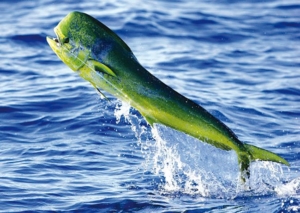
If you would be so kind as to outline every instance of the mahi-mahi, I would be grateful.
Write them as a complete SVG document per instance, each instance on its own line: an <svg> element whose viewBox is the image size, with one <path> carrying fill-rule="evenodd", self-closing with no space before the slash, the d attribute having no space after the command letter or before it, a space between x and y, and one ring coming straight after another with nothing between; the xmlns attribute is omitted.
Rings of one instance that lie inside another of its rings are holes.
<svg viewBox="0 0 300 213"><path fill-rule="evenodd" d="M106 26L94 18L87 14L79 12L71 12L64 18L60 22L54 29L57 37L55 38L47 37L47 41L52 49L63 62L83 78L88 81L102 94L101 89L128 103L133 107L138 110L141 114L151 126L156 123L164 125L185 133L223 150L233 150L236 152L241 172L241 180L244 181L250 176L249 166L251 162L256 160L271 161L289 165L287 161L281 157L269 151L241 142L235 134L222 122L216 118L198 104L180 94L154 76L143 67L138 61L130 49L122 39Z"/></svg>

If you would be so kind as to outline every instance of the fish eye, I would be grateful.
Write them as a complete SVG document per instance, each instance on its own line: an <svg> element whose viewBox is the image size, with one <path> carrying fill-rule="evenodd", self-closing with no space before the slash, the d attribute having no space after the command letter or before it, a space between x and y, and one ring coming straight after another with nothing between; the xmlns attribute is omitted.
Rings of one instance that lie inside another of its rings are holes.
<svg viewBox="0 0 300 213"><path fill-rule="evenodd" d="M67 37L63 39L62 40L62 44L69 43L69 38Z"/></svg>

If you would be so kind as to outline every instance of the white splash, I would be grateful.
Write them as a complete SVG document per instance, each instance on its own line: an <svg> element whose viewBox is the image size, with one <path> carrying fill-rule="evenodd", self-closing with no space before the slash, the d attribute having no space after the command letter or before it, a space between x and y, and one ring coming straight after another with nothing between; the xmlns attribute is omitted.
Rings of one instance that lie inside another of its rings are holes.
<svg viewBox="0 0 300 213"><path fill-rule="evenodd" d="M146 128L147 127L142 126L141 123L142 119L137 116L138 115L133 115L130 111L131 107L130 105L124 102L118 102L115 109L114 114L118 124L121 120L122 116L124 117L125 121L131 124L131 128L134 133L135 133L135 137L137 138L139 143L141 143L141 137L144 132L145 134Z"/></svg>
<svg viewBox="0 0 300 213"><path fill-rule="evenodd" d="M244 192L245 186L240 181L240 176L236 153L233 151L225 151L211 146L183 133L159 124L155 124L153 128L141 125L143 119L139 116L132 113L130 105L122 102L117 104L115 114L118 123L123 115L125 121L131 124L131 128L134 132L145 158L144 169L149 169L162 180L158 187L161 192L169 194L176 193L180 193L192 195L198 195L206 197L211 197L231 199L237 196L247 196L247 194L266 195L274 192L274 188L282 183L283 173L281 165L276 163L261 161L253 162L250 167L251 176L247 183L252 191ZM277 193L284 192L284 186L281 190L276 189ZM142 137L151 134L151 137Z"/></svg>
<svg viewBox="0 0 300 213"><path fill-rule="evenodd" d="M275 188L275 192L276 191L278 195L289 195L287 196L294 195L300 195L300 177L298 177L287 183L279 185Z"/></svg>
<svg viewBox="0 0 300 213"><path fill-rule="evenodd" d="M165 182L161 186L163 190L170 192L180 192L186 194L195 194L207 197L213 196L214 197L233 197L236 193L236 188L233 186L237 185L239 175L238 171L238 167L236 163L237 159L235 153L232 151L229 152L217 149L208 144L199 142L199 140L165 126L156 124L152 130L153 135L156 141L156 151L154 154L154 170L155 174L163 176L165 178Z"/></svg>

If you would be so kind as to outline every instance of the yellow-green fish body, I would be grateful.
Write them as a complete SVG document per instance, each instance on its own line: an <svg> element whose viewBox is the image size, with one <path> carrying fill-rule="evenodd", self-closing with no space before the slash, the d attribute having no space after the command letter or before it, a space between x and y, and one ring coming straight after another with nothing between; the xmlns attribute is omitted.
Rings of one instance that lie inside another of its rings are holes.
<svg viewBox="0 0 300 213"><path fill-rule="evenodd" d="M104 90L122 100L128 103L142 114L150 125L157 123L165 125L192 136L223 150L234 150L237 154L242 174L242 180L250 176L249 165L251 161L258 160L272 161L289 165L286 160L273 153L263 149L250 145L241 142L229 128L196 103L178 93L155 77L142 66L136 59L129 47L111 30L94 18L86 14L78 12L70 12L58 25L55 29L57 37L53 39L48 37L47 40L50 46L60 59L83 78L88 81L99 91Z"/></svg>

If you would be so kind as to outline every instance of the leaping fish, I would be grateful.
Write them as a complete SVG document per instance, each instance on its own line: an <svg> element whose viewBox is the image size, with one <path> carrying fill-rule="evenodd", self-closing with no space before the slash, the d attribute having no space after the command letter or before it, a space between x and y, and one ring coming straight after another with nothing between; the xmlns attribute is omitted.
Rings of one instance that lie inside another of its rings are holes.
<svg viewBox="0 0 300 213"><path fill-rule="evenodd" d="M94 18L87 14L75 11L70 13L64 18L60 22L54 29L57 38L47 37L47 41L52 49L63 62L84 79L89 81L103 96L102 89L121 100L128 103L133 107L138 110L141 114L151 126L156 123L164 125L185 133L211 145L223 150L233 150L236 152L241 173L241 179L244 183L250 176L249 166L251 162L256 160L271 161L284 164L289 166L289 163L284 159L276 154L258 147L241 142L231 129L199 105L175 91L150 73L139 63L129 47L122 39L106 26Z"/></svg>

